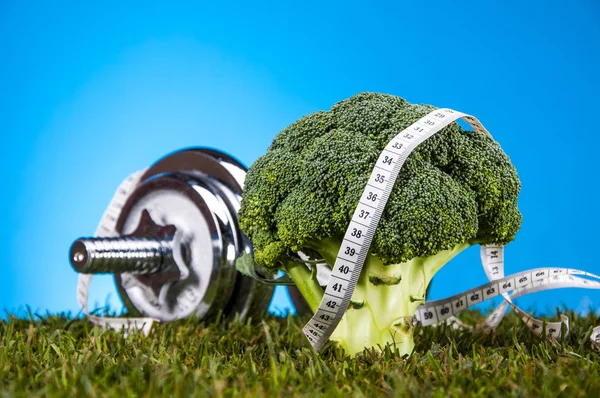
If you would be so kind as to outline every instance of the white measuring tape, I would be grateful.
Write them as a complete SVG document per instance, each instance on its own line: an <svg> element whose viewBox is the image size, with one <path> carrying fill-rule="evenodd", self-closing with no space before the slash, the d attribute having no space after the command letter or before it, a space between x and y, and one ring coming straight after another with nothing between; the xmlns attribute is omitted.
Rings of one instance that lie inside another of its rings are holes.
<svg viewBox="0 0 600 398"><path fill-rule="evenodd" d="M94 324L104 329L124 330L125 335L132 330L138 330L147 336L155 319L147 317L137 318L109 318L101 317L90 314L88 307L88 302L89 290L93 275L91 274L79 274L77 292L77 297L79 304L87 318ZM141 177L146 170L141 170L129 176L120 184L104 214L95 233L95 237L115 237L119 236L116 230L116 225L121 209L138 184Z"/></svg>
<svg viewBox="0 0 600 398"><path fill-rule="evenodd" d="M475 117L445 108L433 111L418 120L395 136L385 147L378 159L348 226L318 310L304 327L303 332L315 350L321 350L341 320L350 303L378 224L401 168L412 151L421 143L455 120L461 118L471 125L474 131L492 137ZM514 305L511 299L534 292L564 287L575 287L600 289L600 282L584 279L581 275L599 279L596 275L573 269L555 268L542 268L523 272L504 278L504 252L502 246L481 246L482 262L490 283L449 298L426 303L417 308L415 320L425 326L434 325L441 322L452 322L457 327L468 327L454 317L456 313L490 298L502 295L505 301L484 321L483 328L492 329L498 326L509 304L538 336L545 330L548 337L560 338L562 324L568 329L568 319L563 315L560 322L545 323L531 316ZM596 347L600 347L600 326L593 330L591 338Z"/></svg>
<svg viewBox="0 0 600 398"><path fill-rule="evenodd" d="M318 310L302 330L316 351L322 348L339 323L349 304L380 218L393 186L402 166L410 153L422 142L458 118L462 118L470 124L477 133L490 135L476 118L466 114L448 109L437 109L409 126L390 141L380 156L354 213L332 271L325 293ZM504 248L500 246L481 246L481 260L490 283L448 298L425 303L417 308L414 319L426 327L446 321L460 328L471 328L453 316L460 311L499 295L505 299L488 317L480 327L491 330L499 324L510 305L535 334L542 335L544 328L548 337L560 339L562 325L569 331L568 319L562 314L560 322L544 322L531 316L514 305L511 299L543 290L571 287L600 289L600 282L580 277L585 276L600 280L599 276L582 271L564 268L542 268L522 272L504 277ZM133 330L141 331L148 336L155 319L147 317L133 318L106 318L93 315L88 310L89 289L93 274L79 274L77 296L80 306L88 319L98 327L123 330L125 334ZM129 176L121 183L107 208L95 233L95 237L117 237L116 225L121 209L137 185L145 170L141 170ZM600 326L594 328L590 337L595 347L600 348Z"/></svg>

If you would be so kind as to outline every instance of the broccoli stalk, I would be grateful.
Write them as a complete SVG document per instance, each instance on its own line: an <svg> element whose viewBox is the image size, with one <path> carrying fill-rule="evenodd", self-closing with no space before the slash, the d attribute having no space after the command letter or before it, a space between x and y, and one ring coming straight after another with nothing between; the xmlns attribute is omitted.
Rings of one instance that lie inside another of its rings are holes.
<svg viewBox="0 0 600 398"><path fill-rule="evenodd" d="M413 346L411 323L406 321L424 301L427 286L436 272L462 250L473 244L506 244L513 240L521 224L521 215L516 205L520 184L515 168L497 143L489 137L461 129L457 123L452 123L419 145L408 157L399 174L378 225L350 306L333 336L352 355L370 347L381 347L392 342L401 353L409 353ZM253 243L255 263L272 272L283 270L292 278L312 310L316 311L323 295L315 274L288 256L289 252L302 251L333 266L344 234L379 155L390 139L419 118L436 109L430 106L413 105L398 97L373 93L362 93L336 104L327 112L317 112L302 118L279 133L267 151L248 170L239 214L240 226Z"/></svg>
<svg viewBox="0 0 600 398"><path fill-rule="evenodd" d="M459 253L477 242L466 242L456 245L453 249L441 251L429 257L417 257L403 263L388 265L384 265L381 260L371 253L367 255L364 267L367 271L361 273L351 300L351 304L330 339L337 342L349 353L357 353L368 347L391 345L404 354L412 351L414 344L412 334L412 318L417 307L424 303L426 289L435 273ZM283 262L285 271L291 276L313 313L317 310L324 292L315 277L308 268L295 261L286 258ZM341 245L341 241L329 238L315 244L310 244L310 248L320 253L328 264L333 264Z"/></svg>

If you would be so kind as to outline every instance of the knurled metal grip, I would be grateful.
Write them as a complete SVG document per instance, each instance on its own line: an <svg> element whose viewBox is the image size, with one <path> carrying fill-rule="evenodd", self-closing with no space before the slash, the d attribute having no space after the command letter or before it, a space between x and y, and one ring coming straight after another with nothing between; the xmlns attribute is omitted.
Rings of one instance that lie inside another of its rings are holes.
<svg viewBox="0 0 600 398"><path fill-rule="evenodd" d="M71 247L70 254L71 264L76 272L89 274L120 273L128 273L138 275L148 275L158 273L180 272L173 258L172 239L145 238L141 237L123 237L121 238L81 238L75 241Z"/></svg>
<svg viewBox="0 0 600 398"><path fill-rule="evenodd" d="M273 289L239 273L235 268L235 261L243 252L252 253L251 243L240 230L237 217L246 169L241 163L224 153L208 148L192 148L170 154L161 159L147 169L124 203L120 203L113 213L118 215L110 227L113 238L80 238L73 243L69 255L71 264L75 271L87 274L109 273L114 275L119 293L130 315L148 317L164 321L171 321L192 316L203 318L222 312L227 316L263 318L269 304Z"/></svg>

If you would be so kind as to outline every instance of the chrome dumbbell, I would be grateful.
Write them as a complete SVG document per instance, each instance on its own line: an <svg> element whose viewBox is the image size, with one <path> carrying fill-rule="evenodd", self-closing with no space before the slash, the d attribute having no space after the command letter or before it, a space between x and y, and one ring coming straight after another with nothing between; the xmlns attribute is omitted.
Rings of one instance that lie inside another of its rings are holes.
<svg viewBox="0 0 600 398"><path fill-rule="evenodd" d="M273 291L271 286L262 284L235 271L235 260L244 252L251 253L252 245L239 229L237 215L239 209L246 169L240 162L220 151L204 148L193 148L176 152L162 158L147 169L114 218L117 237L80 238L72 244L69 255L71 265L77 272L89 274L109 273L114 275L118 291L130 314L141 315L167 322L192 316L206 318L221 311L226 315L244 318L248 316L261 317L266 313Z"/></svg>

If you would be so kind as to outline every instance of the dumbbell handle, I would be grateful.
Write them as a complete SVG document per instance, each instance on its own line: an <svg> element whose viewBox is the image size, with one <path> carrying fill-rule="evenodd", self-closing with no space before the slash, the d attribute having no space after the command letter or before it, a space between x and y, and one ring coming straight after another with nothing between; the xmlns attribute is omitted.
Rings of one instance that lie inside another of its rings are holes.
<svg viewBox="0 0 600 398"><path fill-rule="evenodd" d="M133 237L110 238L80 238L73 243L70 250L70 262L74 270L79 273L96 274L109 273L113 274L128 273L142 275L161 273L179 272L179 269L173 258L173 240Z"/></svg>

